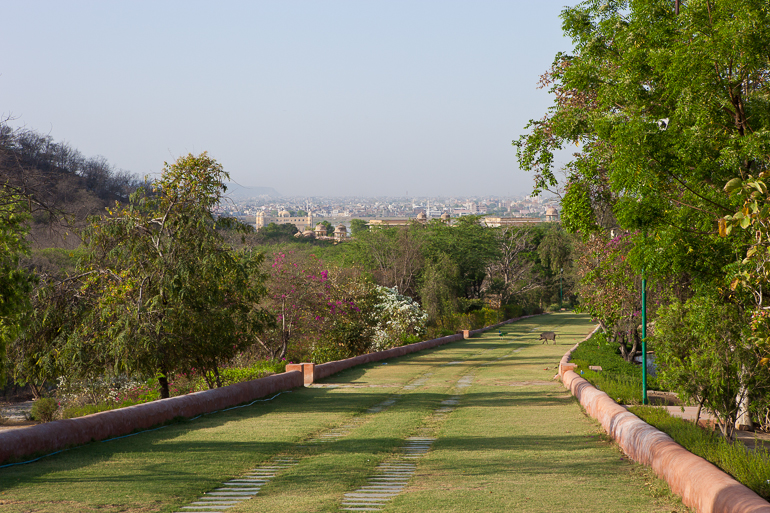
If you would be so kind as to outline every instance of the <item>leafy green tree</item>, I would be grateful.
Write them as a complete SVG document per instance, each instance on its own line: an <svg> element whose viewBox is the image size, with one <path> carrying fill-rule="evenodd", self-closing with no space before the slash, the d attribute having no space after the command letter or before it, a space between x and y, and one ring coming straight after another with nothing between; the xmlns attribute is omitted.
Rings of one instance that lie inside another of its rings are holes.
<svg viewBox="0 0 770 513"><path fill-rule="evenodd" d="M545 119L530 122L530 132L515 142L522 167L536 171L536 191L559 188L564 191L562 217L566 229L582 233L585 241L612 240L621 235L629 248L616 269L626 267L638 277L643 271L672 290L677 302L689 305L686 316L706 318L722 302L727 312L734 302L739 310L753 309L751 334L739 335L752 338L761 362L770 355L764 298L766 250L767 190L764 182L770 156L770 65L766 56L770 41L770 14L764 1L720 2L701 0L674 3L667 0L588 1L562 11L564 31L573 39L574 52L559 55L542 82L555 96L555 102ZM617 314L619 323L632 321L630 314L612 306L626 302L620 297L636 288L616 280L619 286L602 307L608 319ZM565 167L566 179L558 184L554 154L571 146L578 151ZM682 337L692 345L708 339L694 322L682 322ZM712 405L724 419L731 416L729 404ZM721 352L737 366L742 362L737 352ZM726 290L730 284L736 293L711 296L711 289ZM661 345L673 343L671 337L662 339ZM601 278L595 272L588 280Z"/></svg>
<svg viewBox="0 0 770 513"><path fill-rule="evenodd" d="M684 303L675 300L669 305L661 309L655 327L656 360L663 382L686 397L715 414L723 435L729 439L733 438L736 421L741 405L762 394L766 394L770 385L770 371L761 365L757 353L759 348L744 336L749 324L746 313L740 306L723 297L715 290L694 297Z"/></svg>
<svg viewBox="0 0 770 513"><path fill-rule="evenodd" d="M764 128L769 119L766 98L767 63L761 51L770 39L766 21L769 13L761 2L716 5L709 0L684 3L678 15L666 0L605 2L591 0L563 11L564 29L576 44L573 55L560 54L543 80L556 96L556 103L544 120L530 122L531 132L517 141L521 165L537 172L536 189L557 187L553 153L577 142L579 151L568 165L562 214L566 228L588 232L621 228L629 231L635 240L630 257L638 271L642 268L659 276L687 274L691 279L708 281L724 278L723 267L734 260L734 245L718 238L718 219L737 210L723 188L728 181L764 166L769 142ZM733 241L740 246L746 239Z"/></svg>
<svg viewBox="0 0 770 513"><path fill-rule="evenodd" d="M360 233L368 230L368 226L367 222L361 219L352 219L350 225L351 223L351 236L355 237Z"/></svg>
<svg viewBox="0 0 770 513"><path fill-rule="evenodd" d="M431 222L427 227L425 238L426 242L425 256L428 261L438 262L442 255L447 255L457 267L458 273L458 286L463 297L470 298L478 298L482 296L482 290L489 266L499 257L499 248L493 231L481 225L477 216L466 216L458 219L456 223L450 226L440 221Z"/></svg>
<svg viewBox="0 0 770 513"><path fill-rule="evenodd" d="M195 369L205 374L210 386L220 385L219 366L254 341L249 335L257 331L265 318L257 305L265 293L260 269L261 255L246 253L236 256L217 231L211 209L220 202L228 175L216 161L204 153L197 156L191 154L165 165L163 173L150 192L141 189L134 194L127 206L111 209L108 216L94 219L82 236L90 252L83 268L82 294L91 299L91 312L76 335L68 340L68 354L75 358L95 346L95 355L117 372L157 376L162 397L169 396L168 379L173 372Z"/></svg>
<svg viewBox="0 0 770 513"><path fill-rule="evenodd" d="M418 293L422 307L428 315L427 322L431 325L441 324L442 320L458 311L459 307L458 298L459 289L458 284L458 276L459 272L457 266L448 255L442 254L434 261L427 262L420 276Z"/></svg>
<svg viewBox="0 0 770 513"><path fill-rule="evenodd" d="M298 231L297 227L293 224L289 223L280 224L270 223L268 225L257 230L256 235L256 239L261 242L271 243L276 242L284 242L292 239L292 238Z"/></svg>
<svg viewBox="0 0 770 513"><path fill-rule="evenodd" d="M32 290L34 278L32 274L19 266L20 257L28 252L28 245L26 238L29 215L25 210L21 197L0 185L0 379L5 383L6 361L6 353L8 344L13 341L19 331L21 319L31 306L29 295Z"/></svg>

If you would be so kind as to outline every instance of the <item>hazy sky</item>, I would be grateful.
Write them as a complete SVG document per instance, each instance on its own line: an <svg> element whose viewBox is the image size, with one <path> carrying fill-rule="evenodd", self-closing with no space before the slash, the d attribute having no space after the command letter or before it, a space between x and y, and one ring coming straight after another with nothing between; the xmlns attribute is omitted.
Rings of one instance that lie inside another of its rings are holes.
<svg viewBox="0 0 770 513"><path fill-rule="evenodd" d="M366 196L505 195L531 192L533 176L519 170L511 141L520 135L529 119L542 117L552 101L546 91L537 89L538 76L547 69L558 51L570 51L571 43L562 35L559 14L566 0L447 1L388 0L314 1L53 1L26 0L2 3L2 47L0 55L0 113L19 118L14 122L66 141L87 156L103 155L114 165L141 175L159 173L164 163L185 154L206 151L224 165L234 181L244 185L273 187L284 195L362 195Z"/></svg>

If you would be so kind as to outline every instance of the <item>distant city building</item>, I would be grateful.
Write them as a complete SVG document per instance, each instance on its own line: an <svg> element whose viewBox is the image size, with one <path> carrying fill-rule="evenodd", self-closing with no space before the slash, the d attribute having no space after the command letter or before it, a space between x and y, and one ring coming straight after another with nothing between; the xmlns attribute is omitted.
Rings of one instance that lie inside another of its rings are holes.
<svg viewBox="0 0 770 513"><path fill-rule="evenodd" d="M276 216L272 216L264 212L258 212L256 215L256 227L257 229L265 227L271 223L280 224L294 224L300 232L313 227L313 216L311 212L306 217L292 217L290 212L283 210Z"/></svg>
<svg viewBox="0 0 770 513"><path fill-rule="evenodd" d="M546 211L545 217L547 222L558 222L559 220L559 214L557 209L553 207L549 207Z"/></svg>
<svg viewBox="0 0 770 513"><path fill-rule="evenodd" d="M518 217L497 217L489 216L483 218L482 223L488 227L496 228L503 227L514 226L518 227L536 225L542 222L542 218Z"/></svg>
<svg viewBox="0 0 770 513"><path fill-rule="evenodd" d="M344 240L348 238L347 230L346 226L344 224L340 224L335 228L334 233L334 239L339 242Z"/></svg>
<svg viewBox="0 0 770 513"><path fill-rule="evenodd" d="M428 219L426 213L422 211L414 218L383 219L376 219L372 220L367 223L370 227L383 227L406 226L413 222L417 222L421 224L427 223Z"/></svg>

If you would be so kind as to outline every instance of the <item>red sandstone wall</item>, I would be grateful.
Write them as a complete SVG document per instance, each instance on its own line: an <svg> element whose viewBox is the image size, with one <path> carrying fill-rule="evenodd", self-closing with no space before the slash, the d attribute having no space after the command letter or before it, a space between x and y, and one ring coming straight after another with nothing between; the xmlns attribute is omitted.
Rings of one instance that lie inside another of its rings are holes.
<svg viewBox="0 0 770 513"><path fill-rule="evenodd" d="M560 361L560 374L565 387L569 389L589 414L600 422L605 431L613 437L628 456L639 463L652 467L656 474L667 481L673 492L681 496L684 504L700 513L731 513L770 512L770 504L754 492L702 458L687 451L667 435L646 423L615 402L605 393L599 390L568 368L570 356L576 345Z"/></svg>
<svg viewBox="0 0 770 513"><path fill-rule="evenodd" d="M279 392L302 386L307 380L301 370L290 370L284 373L220 388L94 414L74 419L61 420L20 429L0 432L0 464L14 458L21 458L35 454L53 452L67 447L115 437L155 426L179 417L189 418L244 403ZM463 339L462 333L430 340L315 366L312 377L316 380L322 379L353 366L396 357ZM531 316L524 316L470 332L476 334Z"/></svg>
<svg viewBox="0 0 770 513"><path fill-rule="evenodd" d="M191 417L244 403L282 391L303 386L303 374L295 371L270 376L229 386L98 413L74 419L61 420L20 429L0 432L0 464L12 458L20 458L34 454L51 452L71 446L116 437L164 423L178 417Z"/></svg>

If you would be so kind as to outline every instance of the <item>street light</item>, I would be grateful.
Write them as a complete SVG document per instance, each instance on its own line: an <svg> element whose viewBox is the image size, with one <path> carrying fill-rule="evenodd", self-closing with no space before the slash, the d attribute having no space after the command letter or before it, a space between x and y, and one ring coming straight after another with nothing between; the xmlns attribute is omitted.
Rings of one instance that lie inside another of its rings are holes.
<svg viewBox="0 0 770 513"><path fill-rule="evenodd" d="M646 327L647 323L646 314L646 288L647 280L645 271L643 271L642 284L642 361L642 387L643 391L642 400L642 404L648 404L647 385L647 371L646 348Z"/></svg>

